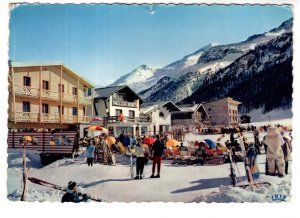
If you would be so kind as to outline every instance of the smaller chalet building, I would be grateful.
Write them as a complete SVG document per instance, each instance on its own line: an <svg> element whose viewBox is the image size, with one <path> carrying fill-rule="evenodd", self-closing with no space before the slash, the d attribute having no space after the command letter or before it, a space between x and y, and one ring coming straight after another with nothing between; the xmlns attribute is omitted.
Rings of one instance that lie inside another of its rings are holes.
<svg viewBox="0 0 300 218"><path fill-rule="evenodd" d="M158 133L163 133L170 132L172 127L171 126L171 113L180 111L180 110L175 104L170 101L163 101L159 102L155 102L143 103L141 106L140 113L140 117L142 117L146 118L150 122L148 132L150 135L154 135Z"/></svg>
<svg viewBox="0 0 300 218"><path fill-rule="evenodd" d="M208 128L210 125L210 119L209 115L206 110L202 104L198 104L192 103L194 104L185 104L177 105L177 107L181 110L176 112L172 112L171 118L172 120L172 128L174 131L187 132L199 132L200 130Z"/></svg>
<svg viewBox="0 0 300 218"><path fill-rule="evenodd" d="M147 119L143 117L142 119L140 116L140 106L143 101L134 91L127 86L110 86L112 87L99 88L95 89L94 104L94 110L96 117L103 117L104 124L108 129L110 135L119 136L124 130L126 133L130 133L134 135L141 135L146 133L149 123Z"/></svg>

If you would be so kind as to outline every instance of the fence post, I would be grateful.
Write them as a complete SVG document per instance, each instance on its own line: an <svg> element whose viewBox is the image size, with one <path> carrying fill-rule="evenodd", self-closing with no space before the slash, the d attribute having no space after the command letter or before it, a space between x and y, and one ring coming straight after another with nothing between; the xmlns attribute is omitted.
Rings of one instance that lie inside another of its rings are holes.
<svg viewBox="0 0 300 218"><path fill-rule="evenodd" d="M43 128L43 154L45 150L45 132Z"/></svg>
<svg viewBox="0 0 300 218"><path fill-rule="evenodd" d="M14 139L15 135L13 130L12 133L12 148L16 147L14 145L15 140Z"/></svg>

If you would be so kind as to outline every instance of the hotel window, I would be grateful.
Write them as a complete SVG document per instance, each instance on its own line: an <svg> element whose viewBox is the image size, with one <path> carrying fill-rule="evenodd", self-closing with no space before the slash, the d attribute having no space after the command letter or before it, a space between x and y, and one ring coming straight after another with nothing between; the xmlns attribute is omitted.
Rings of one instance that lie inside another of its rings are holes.
<svg viewBox="0 0 300 218"><path fill-rule="evenodd" d="M72 114L73 116L77 116L78 112L77 114L77 107L72 107Z"/></svg>
<svg viewBox="0 0 300 218"><path fill-rule="evenodd" d="M26 76L24 76L23 79L23 85L26 86L30 87L31 85L31 78Z"/></svg>
<svg viewBox="0 0 300 218"><path fill-rule="evenodd" d="M77 89L78 88L74 87L72 89L72 95L77 95Z"/></svg>
<svg viewBox="0 0 300 218"><path fill-rule="evenodd" d="M59 105L58 108L58 112L60 115L61 108ZM62 111L62 115L64 115L64 106L62 106Z"/></svg>
<svg viewBox="0 0 300 218"><path fill-rule="evenodd" d="M122 110L118 109L116 109L116 116L119 116L122 112Z"/></svg>
<svg viewBox="0 0 300 218"><path fill-rule="evenodd" d="M47 90L49 90L49 81L43 80L42 87L42 89Z"/></svg>
<svg viewBox="0 0 300 218"><path fill-rule="evenodd" d="M88 88L88 92L87 95L90 96L92 95L92 89L90 88Z"/></svg>
<svg viewBox="0 0 300 218"><path fill-rule="evenodd" d="M61 88L62 85L62 93L64 93L64 84L58 84L58 92L60 92Z"/></svg>
<svg viewBox="0 0 300 218"><path fill-rule="evenodd" d="M131 110L129 110L129 117L134 118L135 116L135 111Z"/></svg>
<svg viewBox="0 0 300 218"><path fill-rule="evenodd" d="M48 114L49 112L49 105L47 104L42 104L42 113L44 113Z"/></svg>
<svg viewBox="0 0 300 218"><path fill-rule="evenodd" d="M23 101L23 112L30 112L30 102Z"/></svg>

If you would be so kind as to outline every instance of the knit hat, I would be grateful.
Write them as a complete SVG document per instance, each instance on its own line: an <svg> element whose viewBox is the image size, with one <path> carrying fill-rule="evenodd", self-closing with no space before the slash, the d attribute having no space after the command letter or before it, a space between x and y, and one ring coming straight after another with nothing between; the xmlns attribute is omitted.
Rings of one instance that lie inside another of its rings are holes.
<svg viewBox="0 0 300 218"><path fill-rule="evenodd" d="M72 181L71 180L68 184L68 188L69 190L73 190L75 188L76 184L76 182Z"/></svg>

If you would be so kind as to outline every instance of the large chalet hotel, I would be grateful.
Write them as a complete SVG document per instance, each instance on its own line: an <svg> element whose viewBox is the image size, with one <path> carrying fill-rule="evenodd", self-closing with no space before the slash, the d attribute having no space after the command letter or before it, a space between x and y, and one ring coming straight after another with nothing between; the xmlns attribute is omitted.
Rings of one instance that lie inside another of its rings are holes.
<svg viewBox="0 0 300 218"><path fill-rule="evenodd" d="M153 102L145 102L131 89L127 86L118 86L99 88L95 89L93 84L83 77L63 64L55 63L24 63L10 62L9 71L9 105L8 128L11 130L17 131L26 129L31 130L41 129L46 130L54 129L65 130L79 130L82 137L85 129L90 126L95 124L94 120L101 121L101 125L105 126L108 130L110 135L117 136L124 131L136 135L154 135L160 132L170 134L174 131L191 132L200 131L212 127L233 127L239 124L239 120L238 107L241 103L229 97L209 102L189 105L175 104L171 101Z"/></svg>

